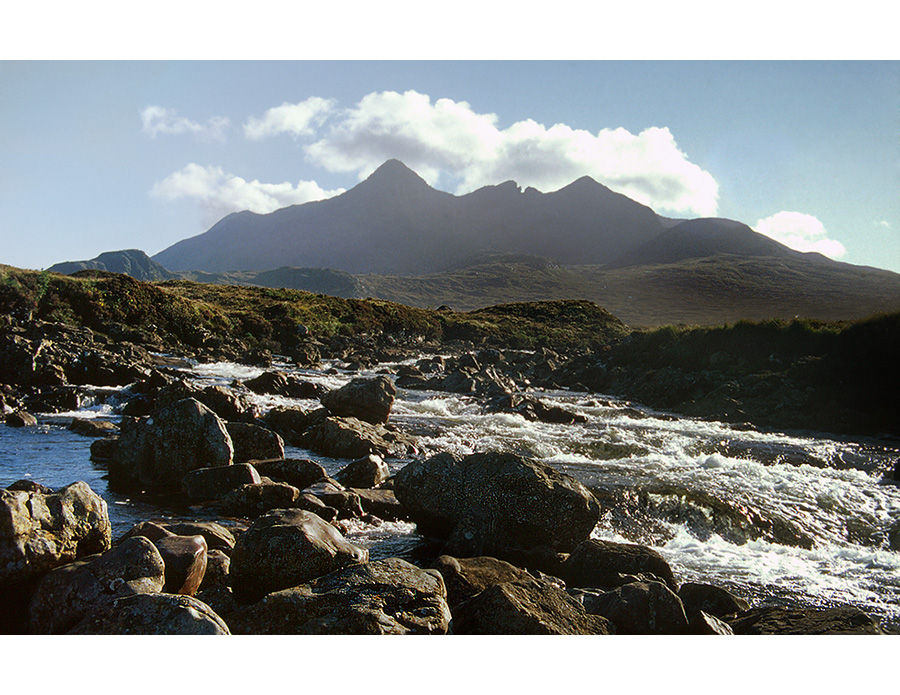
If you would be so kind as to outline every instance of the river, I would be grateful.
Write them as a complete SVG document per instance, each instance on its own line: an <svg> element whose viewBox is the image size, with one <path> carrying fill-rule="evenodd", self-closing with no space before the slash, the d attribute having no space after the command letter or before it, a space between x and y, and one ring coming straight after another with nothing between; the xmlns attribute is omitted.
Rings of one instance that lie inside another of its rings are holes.
<svg viewBox="0 0 900 695"><path fill-rule="evenodd" d="M425 453L503 450L534 457L561 469L597 492L606 510L592 537L650 545L669 561L679 582L696 581L719 585L755 603L818 605L852 604L879 618L890 632L900 630L900 553L888 549L888 531L900 518L900 487L882 479L900 453L883 442L841 438L822 433L776 433L660 413L601 395L560 391L535 391L532 395L585 417L586 423L564 425L532 422L516 414L486 413L480 399L441 392L398 389L390 421L414 433ZM95 401L76 413L38 414L40 425L30 428L0 427L0 488L24 477L57 488L82 479L107 500L115 538L139 521L154 518L196 518L210 515L205 509L174 509L108 490L104 468L90 461L90 440L65 429L72 416L118 420L120 389L94 389ZM392 521L376 525L355 522L347 527L348 538L369 548L373 558L405 553L418 542L413 524ZM230 385L233 379L250 379L264 370L230 363L197 364L184 369L185 375L204 384ZM334 389L358 375L327 364L322 371L293 369L285 363L273 366ZM318 460L331 474L347 463L286 446L286 456ZM261 410L280 405L319 407L316 401L253 396ZM398 364L383 364L361 375L394 369ZM394 472L408 461L388 460Z"/></svg>

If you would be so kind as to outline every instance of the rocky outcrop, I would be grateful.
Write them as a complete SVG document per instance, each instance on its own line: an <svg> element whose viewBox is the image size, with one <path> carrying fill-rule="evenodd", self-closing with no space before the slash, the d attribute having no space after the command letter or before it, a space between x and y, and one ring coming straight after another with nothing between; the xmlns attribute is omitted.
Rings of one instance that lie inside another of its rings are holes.
<svg viewBox="0 0 900 695"><path fill-rule="evenodd" d="M473 597L490 586L512 581L533 579L533 577L523 570L507 562L490 557L458 558L442 555L434 562L434 568L442 575L447 591L447 601L452 608Z"/></svg>
<svg viewBox="0 0 900 695"><path fill-rule="evenodd" d="M587 614L581 604L562 590L548 582L528 577L490 586L454 608L451 629L454 634L513 635L596 635L613 634L616 630L606 618Z"/></svg>
<svg viewBox="0 0 900 695"><path fill-rule="evenodd" d="M324 576L312 582L270 594L255 604L240 609L229 616L229 625L236 634L445 634L451 617L441 575L433 570L423 570L401 559L390 558L347 568Z"/></svg>
<svg viewBox="0 0 900 695"><path fill-rule="evenodd" d="M285 459L281 458L264 461L254 461L253 466L261 475L276 480L285 482L301 490L328 478L322 465L308 459Z"/></svg>
<svg viewBox="0 0 900 695"><path fill-rule="evenodd" d="M194 501L218 499L230 492L246 484L259 484L262 480L253 465L246 463L227 466L218 466L193 470L185 475L182 481L182 489L189 499Z"/></svg>
<svg viewBox="0 0 900 695"><path fill-rule="evenodd" d="M143 418L122 418L121 432L113 459L109 462L110 484L117 488L142 487L156 489L180 490L185 475L191 471L202 468L232 465L233 445L224 422L208 408L195 399L186 398Z"/></svg>
<svg viewBox="0 0 900 695"><path fill-rule="evenodd" d="M423 534L447 539L445 554L463 557L491 554L504 547L525 548L544 546L560 551L569 551L588 537L599 519L600 507L592 494L577 481L544 464L511 454L497 453L474 454L460 459L446 453L407 465L394 476L394 490L398 499L408 510Z"/></svg>
<svg viewBox="0 0 900 695"><path fill-rule="evenodd" d="M280 371L266 372L255 378L243 382L245 387L257 394L279 395L290 398L303 399L317 399L327 392L325 388L312 382L303 380Z"/></svg>
<svg viewBox="0 0 900 695"><path fill-rule="evenodd" d="M415 450L415 445L410 438L384 425L374 425L352 417L320 416L310 417L311 423L300 440L300 445L310 449L322 455L334 458L357 459L373 454L389 458L397 458L402 457Z"/></svg>
<svg viewBox="0 0 900 695"><path fill-rule="evenodd" d="M260 517L238 538L231 556L231 580L235 596L239 602L252 603L273 592L303 584L323 575L350 565L365 562L368 558L368 551L351 544L332 526L313 513L296 509L282 509L272 511Z"/></svg>
<svg viewBox="0 0 900 695"><path fill-rule="evenodd" d="M396 394L396 389L391 379L385 376L381 376L371 379L355 379L341 388L323 394L320 399L323 406L331 413L339 417L351 417L373 424L382 424L387 422Z"/></svg>
<svg viewBox="0 0 900 695"><path fill-rule="evenodd" d="M35 634L64 634L99 605L111 602L117 598L144 593L158 593L164 588L166 566L162 556L153 543L144 537L134 536L107 552L73 562L51 571L40 582L30 603L30 629Z"/></svg>

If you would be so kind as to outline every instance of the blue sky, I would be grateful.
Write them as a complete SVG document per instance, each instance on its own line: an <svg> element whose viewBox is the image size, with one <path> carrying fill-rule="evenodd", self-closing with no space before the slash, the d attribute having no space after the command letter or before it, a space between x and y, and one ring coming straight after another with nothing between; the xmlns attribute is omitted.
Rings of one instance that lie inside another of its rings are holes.
<svg viewBox="0 0 900 695"><path fill-rule="evenodd" d="M203 232L229 211L250 208L261 212L334 194L351 187L389 157L400 158L438 189L459 193L511 179L550 192L585 174L672 217L720 216L738 220L797 248L818 250L845 262L900 270L900 61L443 60L361 61L34 61L9 59L0 62L0 263L39 269L64 260L86 259L108 250L139 248L153 254L180 240Z"/></svg>

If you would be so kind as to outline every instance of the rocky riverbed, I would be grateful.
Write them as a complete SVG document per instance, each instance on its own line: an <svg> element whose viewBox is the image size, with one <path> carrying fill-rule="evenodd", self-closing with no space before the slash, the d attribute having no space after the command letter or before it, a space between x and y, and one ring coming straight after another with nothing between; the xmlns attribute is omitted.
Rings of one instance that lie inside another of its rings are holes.
<svg viewBox="0 0 900 695"><path fill-rule="evenodd" d="M884 633L897 630L900 495L892 482L897 453L891 442L778 432L675 416L595 391L585 354L476 348L473 344L403 345L389 339L308 341L290 357L257 352L223 363L221 354L165 355L87 331L45 324L16 327L4 335L0 359L6 445L27 431L42 439L43 452L1 458L3 522L0 528L0 585L11 609L3 616L3 632L46 634L762 634ZM73 449L90 458L93 485L66 476L51 448L63 428ZM41 455L54 470L51 486L42 481Z"/></svg>

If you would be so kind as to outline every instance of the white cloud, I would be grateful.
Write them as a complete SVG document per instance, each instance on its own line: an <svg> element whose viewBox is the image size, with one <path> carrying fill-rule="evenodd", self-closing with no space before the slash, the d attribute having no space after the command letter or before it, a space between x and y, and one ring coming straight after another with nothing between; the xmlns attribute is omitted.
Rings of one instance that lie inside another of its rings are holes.
<svg viewBox="0 0 900 695"><path fill-rule="evenodd" d="M892 226L890 222L886 220L879 220L875 222L875 224L886 229L891 229Z"/></svg>
<svg viewBox="0 0 900 695"><path fill-rule="evenodd" d="M336 102L318 97L312 97L304 101L296 104L285 103L280 106L268 109L261 118L250 117L244 125L244 133L248 139L257 140L283 133L288 133L295 136L315 134L315 127L320 126L328 115L336 106Z"/></svg>
<svg viewBox="0 0 900 695"><path fill-rule="evenodd" d="M345 189L325 190L313 181L299 181L296 185L286 182L277 184L263 183L257 180L247 181L241 177L226 173L221 167L206 166L190 163L181 170L173 173L152 187L151 195L168 200L193 199L199 202L207 213L208 221L214 221L231 212L246 210L261 213L267 213L286 206L320 200L342 193Z"/></svg>
<svg viewBox="0 0 900 695"><path fill-rule="evenodd" d="M821 221L814 216L797 212L783 211L758 221L755 230L793 249L804 252L817 252L834 259L839 258L845 255L846 249L839 241L828 238L828 233Z"/></svg>
<svg viewBox="0 0 900 695"><path fill-rule="evenodd" d="M159 134L181 134L190 133L202 139L224 140L226 130L230 123L227 118L219 116L212 117L205 123L199 123L180 116L174 109L168 109L152 104L141 111L142 131L154 137Z"/></svg>
<svg viewBox="0 0 900 695"><path fill-rule="evenodd" d="M717 209L718 186L712 175L691 162L678 147L669 128L649 128L635 135L623 128L599 130L596 134L561 124L547 127L532 120L519 121L504 129L498 128L496 114L477 114L468 103L441 98L432 103L430 96L411 91L370 93L354 107L336 112L325 134L305 148L307 158L333 172L354 172L362 179L387 159L399 158L434 186L445 176L458 180L457 194L510 179L546 191L555 190L585 175L658 210L713 217Z"/></svg>

